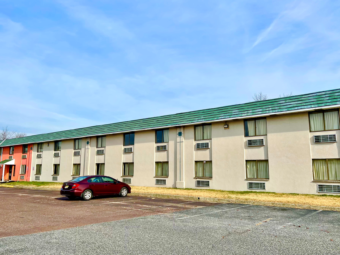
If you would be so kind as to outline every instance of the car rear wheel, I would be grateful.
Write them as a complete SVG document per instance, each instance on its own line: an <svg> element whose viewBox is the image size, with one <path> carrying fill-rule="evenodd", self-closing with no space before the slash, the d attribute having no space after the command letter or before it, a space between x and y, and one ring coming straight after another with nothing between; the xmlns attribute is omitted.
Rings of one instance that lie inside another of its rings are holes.
<svg viewBox="0 0 340 255"><path fill-rule="evenodd" d="M122 197L126 197L128 193L128 191L126 187L123 187L120 192L119 195Z"/></svg>
<svg viewBox="0 0 340 255"><path fill-rule="evenodd" d="M82 196L83 200L87 201L91 199L93 196L92 191L88 189L86 190L82 193Z"/></svg>

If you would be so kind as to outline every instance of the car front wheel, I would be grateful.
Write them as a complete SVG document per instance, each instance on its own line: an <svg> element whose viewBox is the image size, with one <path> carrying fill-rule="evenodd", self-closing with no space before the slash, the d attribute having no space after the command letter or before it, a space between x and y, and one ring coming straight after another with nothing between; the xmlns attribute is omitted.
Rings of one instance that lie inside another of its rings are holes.
<svg viewBox="0 0 340 255"><path fill-rule="evenodd" d="M87 201L91 199L93 196L92 191L88 189L86 190L82 193L82 196L83 200Z"/></svg>
<svg viewBox="0 0 340 255"><path fill-rule="evenodd" d="M120 192L119 195L122 197L126 197L128 193L128 191L126 187L123 187Z"/></svg>

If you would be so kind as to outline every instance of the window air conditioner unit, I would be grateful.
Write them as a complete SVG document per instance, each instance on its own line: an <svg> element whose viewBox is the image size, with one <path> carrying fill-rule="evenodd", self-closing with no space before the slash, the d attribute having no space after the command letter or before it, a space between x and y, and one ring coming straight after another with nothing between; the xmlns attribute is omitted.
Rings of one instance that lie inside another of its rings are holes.
<svg viewBox="0 0 340 255"><path fill-rule="evenodd" d="M126 147L128 148L124 148L124 153L132 153L133 151L133 147Z"/></svg>
<svg viewBox="0 0 340 255"><path fill-rule="evenodd" d="M53 176L52 179L52 181L58 181L58 176Z"/></svg>
<svg viewBox="0 0 340 255"><path fill-rule="evenodd" d="M336 141L336 135L334 134L332 135L320 135L314 136L314 142L317 143L335 143Z"/></svg>
<svg viewBox="0 0 340 255"><path fill-rule="evenodd" d="M321 193L340 193L340 185L318 185L318 192Z"/></svg>
<svg viewBox="0 0 340 255"><path fill-rule="evenodd" d="M159 185L166 185L166 180L162 179L156 179L156 183L154 184Z"/></svg>
<svg viewBox="0 0 340 255"><path fill-rule="evenodd" d="M9 159L12 160L13 158L13 156L9 156Z"/></svg>
<svg viewBox="0 0 340 255"><path fill-rule="evenodd" d="M264 143L264 139L254 139L250 140L247 140L247 143L248 147L264 146L265 145Z"/></svg>
<svg viewBox="0 0 340 255"><path fill-rule="evenodd" d="M210 143L206 142L207 143L197 143L196 146L197 149L209 149L210 147Z"/></svg>
<svg viewBox="0 0 340 255"><path fill-rule="evenodd" d="M96 153L98 155L104 155L104 150L97 150Z"/></svg>
<svg viewBox="0 0 340 255"><path fill-rule="evenodd" d="M210 181L197 180L196 183L196 187L210 187Z"/></svg>
<svg viewBox="0 0 340 255"><path fill-rule="evenodd" d="M74 151L74 156L80 156L80 151Z"/></svg>
<svg viewBox="0 0 340 255"><path fill-rule="evenodd" d="M27 155L22 155L22 159L27 159Z"/></svg>
<svg viewBox="0 0 340 255"><path fill-rule="evenodd" d="M60 157L60 153L59 152L55 152L54 155L54 157Z"/></svg>
<svg viewBox="0 0 340 255"><path fill-rule="evenodd" d="M157 147L157 151L167 151L167 145L160 145L158 146Z"/></svg>
<svg viewBox="0 0 340 255"><path fill-rule="evenodd" d="M265 190L265 183L252 182L248 182L248 189L251 190Z"/></svg>
<svg viewBox="0 0 340 255"><path fill-rule="evenodd" d="M131 178L123 178L122 181L127 184L131 184Z"/></svg>
<svg viewBox="0 0 340 255"><path fill-rule="evenodd" d="M42 158L42 154L37 154L37 158Z"/></svg>
<svg viewBox="0 0 340 255"><path fill-rule="evenodd" d="M40 176L35 176L35 180L38 181L40 180Z"/></svg>

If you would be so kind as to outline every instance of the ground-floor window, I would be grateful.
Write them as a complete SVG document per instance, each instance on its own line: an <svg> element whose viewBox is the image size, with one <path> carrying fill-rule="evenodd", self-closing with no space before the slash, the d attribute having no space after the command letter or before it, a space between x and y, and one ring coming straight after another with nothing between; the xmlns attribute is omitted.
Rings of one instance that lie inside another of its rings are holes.
<svg viewBox="0 0 340 255"><path fill-rule="evenodd" d="M195 164L195 177L198 178L212 178L212 162L210 161L196 161Z"/></svg>
<svg viewBox="0 0 340 255"><path fill-rule="evenodd" d="M157 162L155 163L156 173L156 177L168 177L168 162Z"/></svg>
<svg viewBox="0 0 340 255"><path fill-rule="evenodd" d="M80 174L80 164L74 164L73 166L73 170L72 175L75 176L79 176Z"/></svg>
<svg viewBox="0 0 340 255"><path fill-rule="evenodd" d="M268 160L248 160L250 161L246 161L246 169L247 179L269 179L269 169Z"/></svg>
<svg viewBox="0 0 340 255"><path fill-rule="evenodd" d="M99 175L104 175L105 169L105 164L103 163L99 164L97 164L96 174Z"/></svg>
<svg viewBox="0 0 340 255"><path fill-rule="evenodd" d="M313 159L313 170L314 180L323 181L340 181L340 159Z"/></svg>
<svg viewBox="0 0 340 255"><path fill-rule="evenodd" d="M22 175L26 174L26 165L21 165L20 174Z"/></svg>
<svg viewBox="0 0 340 255"><path fill-rule="evenodd" d="M54 164L53 171L53 175L59 175L60 171L60 164Z"/></svg>
<svg viewBox="0 0 340 255"><path fill-rule="evenodd" d="M123 166L123 176L133 176L134 174L134 163L124 163Z"/></svg>
<svg viewBox="0 0 340 255"><path fill-rule="evenodd" d="M42 165L41 164L37 164L36 167L36 175L41 175Z"/></svg>

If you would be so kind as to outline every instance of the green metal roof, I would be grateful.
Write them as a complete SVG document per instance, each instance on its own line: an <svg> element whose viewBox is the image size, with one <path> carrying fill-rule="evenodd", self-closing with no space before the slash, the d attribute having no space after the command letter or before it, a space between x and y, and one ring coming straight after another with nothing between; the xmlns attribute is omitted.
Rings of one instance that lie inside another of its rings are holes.
<svg viewBox="0 0 340 255"><path fill-rule="evenodd" d="M14 159L7 159L2 161L1 160L0 165L2 165L9 162L13 160Z"/></svg>
<svg viewBox="0 0 340 255"><path fill-rule="evenodd" d="M43 134L35 135L19 138L6 140L0 147L4 147L12 145L35 143L57 140L70 139L80 137L88 137L92 136L143 130L175 126L188 125L197 123L219 121L240 118L244 118L264 115L277 114L288 112L304 111L312 109L340 105L340 89L319 92L260 101L207 109L167 115L135 120L114 123L75 129Z"/></svg>

